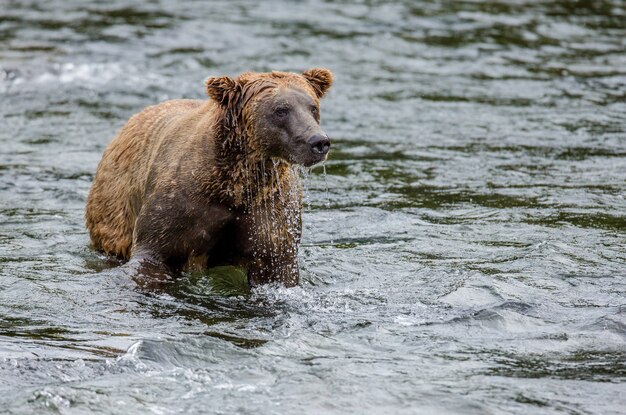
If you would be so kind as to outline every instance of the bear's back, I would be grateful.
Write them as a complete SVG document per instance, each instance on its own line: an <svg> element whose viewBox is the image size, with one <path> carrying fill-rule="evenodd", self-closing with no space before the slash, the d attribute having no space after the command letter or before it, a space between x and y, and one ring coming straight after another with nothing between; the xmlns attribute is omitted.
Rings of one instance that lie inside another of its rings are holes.
<svg viewBox="0 0 626 415"><path fill-rule="evenodd" d="M132 116L107 147L98 168L88 197L86 209L86 221L94 247L107 253L128 259L130 255L135 220L142 206L144 188L150 167L156 155L157 148L165 136L164 132L169 127L176 124L176 120L189 114L206 104L204 100L175 99L151 106Z"/></svg>

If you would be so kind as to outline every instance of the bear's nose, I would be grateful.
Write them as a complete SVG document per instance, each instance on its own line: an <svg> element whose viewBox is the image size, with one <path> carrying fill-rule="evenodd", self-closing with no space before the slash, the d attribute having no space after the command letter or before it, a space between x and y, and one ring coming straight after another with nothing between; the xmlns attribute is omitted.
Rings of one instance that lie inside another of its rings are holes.
<svg viewBox="0 0 626 415"><path fill-rule="evenodd" d="M330 142L329 138L325 135L321 134L317 134L312 137L308 141L310 145L313 152L317 154L324 154L328 153L330 146Z"/></svg>

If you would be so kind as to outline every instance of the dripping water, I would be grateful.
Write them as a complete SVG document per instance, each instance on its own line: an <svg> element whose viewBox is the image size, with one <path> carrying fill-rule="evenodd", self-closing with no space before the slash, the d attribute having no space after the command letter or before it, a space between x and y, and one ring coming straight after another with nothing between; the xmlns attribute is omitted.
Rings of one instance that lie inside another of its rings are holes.
<svg viewBox="0 0 626 415"><path fill-rule="evenodd" d="M325 161L323 161L322 164L322 170L323 174L322 174L324 182L324 193L326 201L325 200L325 205L327 209L330 209L331 205L330 201L329 192L327 173L326 170ZM332 234L330 234L330 246L334 245ZM327 219L330 220L332 219Z"/></svg>
<svg viewBox="0 0 626 415"><path fill-rule="evenodd" d="M325 163L325 161L322 162L323 175L324 185L325 190L324 192L326 201L325 205L329 210L331 206L330 202L329 191L327 175Z"/></svg>

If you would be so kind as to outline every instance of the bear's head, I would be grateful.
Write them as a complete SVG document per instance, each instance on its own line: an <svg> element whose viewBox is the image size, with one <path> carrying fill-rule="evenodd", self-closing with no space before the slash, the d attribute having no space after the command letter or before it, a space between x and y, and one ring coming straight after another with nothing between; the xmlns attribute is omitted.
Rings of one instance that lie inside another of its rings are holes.
<svg viewBox="0 0 626 415"><path fill-rule="evenodd" d="M237 131L238 136L244 136L246 150L260 152L262 157L282 159L290 163L311 166L325 159L330 147L330 140L320 126L319 103L333 82L332 72L323 68L313 68L300 74L283 72L259 73L246 72L235 78L225 77L211 77L206 80L207 93L224 111L225 119L231 124L226 128L230 131Z"/></svg>

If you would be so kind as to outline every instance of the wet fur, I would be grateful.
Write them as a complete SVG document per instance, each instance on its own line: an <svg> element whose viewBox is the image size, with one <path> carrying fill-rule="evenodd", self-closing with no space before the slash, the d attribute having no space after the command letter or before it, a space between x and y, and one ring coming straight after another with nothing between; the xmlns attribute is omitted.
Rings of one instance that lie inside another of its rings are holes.
<svg viewBox="0 0 626 415"><path fill-rule="evenodd" d="M278 87L287 86L306 91L317 103L333 81L329 71L313 69L301 75L279 72L266 74L246 73L234 80L230 78L210 78L206 85L211 100L173 100L149 107L131 118L107 148L100 163L87 203L86 219L92 242L96 249L123 259L132 257L145 258L164 265L170 269L199 269L222 264L231 264L245 267L254 283L279 281L292 286L298 281L296 256L301 230L301 194L299 174L288 161L268 157L263 136L254 132L256 103L274 94Z"/></svg>

